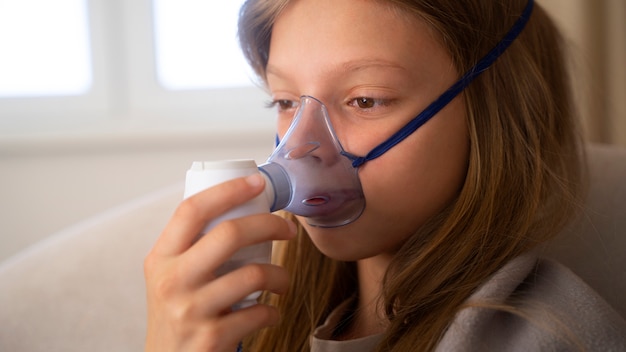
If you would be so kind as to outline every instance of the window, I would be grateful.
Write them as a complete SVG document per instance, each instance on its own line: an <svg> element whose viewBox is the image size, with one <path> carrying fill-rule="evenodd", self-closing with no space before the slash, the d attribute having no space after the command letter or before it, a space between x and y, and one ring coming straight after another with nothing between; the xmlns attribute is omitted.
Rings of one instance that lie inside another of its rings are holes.
<svg viewBox="0 0 626 352"><path fill-rule="evenodd" d="M252 76L241 54L236 36L236 20L242 0L215 1L197 0L0 0L0 135L40 132L88 131L96 133L123 131L158 132L264 128L273 131L272 113L263 107L268 96L251 81Z"/></svg>
<svg viewBox="0 0 626 352"><path fill-rule="evenodd" d="M0 97L72 95L85 93L91 86L91 64L86 5L85 0L5 0L0 2L0 47L3 53L0 57Z"/></svg>
<svg viewBox="0 0 626 352"><path fill-rule="evenodd" d="M160 83L166 88L171 90L204 89L227 87L251 86L247 65L238 46L236 28L238 11L243 1L230 0L226 1L186 0L154 0L154 21L156 49L157 72Z"/></svg>

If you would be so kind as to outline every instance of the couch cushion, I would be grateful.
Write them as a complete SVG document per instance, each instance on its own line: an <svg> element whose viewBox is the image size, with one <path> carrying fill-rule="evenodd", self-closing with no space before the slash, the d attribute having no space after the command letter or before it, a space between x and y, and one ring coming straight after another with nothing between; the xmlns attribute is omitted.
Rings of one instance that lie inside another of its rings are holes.
<svg viewBox="0 0 626 352"><path fill-rule="evenodd" d="M593 145L587 148L590 173L590 182L587 199L581 210L580 216L547 247L546 255L556 259L567 266L591 286L615 308L622 316L626 318L626 149L600 145Z"/></svg>
<svg viewBox="0 0 626 352"><path fill-rule="evenodd" d="M61 352L82 351L142 351L144 346L146 312L143 272L143 260L182 197L183 185L175 185L117 208L58 233L2 263L0 269L0 351L57 351Z"/></svg>

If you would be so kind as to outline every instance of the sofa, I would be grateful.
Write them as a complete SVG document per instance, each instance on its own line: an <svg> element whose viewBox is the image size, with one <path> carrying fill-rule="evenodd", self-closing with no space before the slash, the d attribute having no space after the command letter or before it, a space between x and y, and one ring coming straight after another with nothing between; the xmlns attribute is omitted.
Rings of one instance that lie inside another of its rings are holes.
<svg viewBox="0 0 626 352"><path fill-rule="evenodd" d="M146 311L142 261L182 197L183 187L182 183L158 191L117 207L46 238L41 242L0 263L0 351L22 352L121 351L139 351L143 349ZM590 189L581 214L556 238L541 249L544 255L559 261L569 267L607 300L622 316L626 316L626 149L603 145L591 145L587 147L590 169Z"/></svg>

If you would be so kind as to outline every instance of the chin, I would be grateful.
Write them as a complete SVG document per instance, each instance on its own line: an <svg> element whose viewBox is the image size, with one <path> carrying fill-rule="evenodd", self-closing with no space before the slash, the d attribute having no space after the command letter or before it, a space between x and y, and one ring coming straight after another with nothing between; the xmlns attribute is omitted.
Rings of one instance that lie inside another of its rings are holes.
<svg viewBox="0 0 626 352"><path fill-rule="evenodd" d="M358 229L357 222L339 227L331 228L324 228L316 227L306 224L304 217L299 219L314 245L318 248L318 250L328 257L340 261L356 261L377 255L379 253L372 247L376 247L373 241L363 238L363 231Z"/></svg>

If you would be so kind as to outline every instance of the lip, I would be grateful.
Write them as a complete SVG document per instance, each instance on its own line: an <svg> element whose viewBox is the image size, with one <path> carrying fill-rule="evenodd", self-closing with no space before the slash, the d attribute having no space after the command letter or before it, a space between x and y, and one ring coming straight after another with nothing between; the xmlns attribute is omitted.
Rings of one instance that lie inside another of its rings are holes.
<svg viewBox="0 0 626 352"><path fill-rule="evenodd" d="M331 201L331 197L324 195L318 195L313 197L302 199L301 203L307 206L321 206L326 204Z"/></svg>
<svg viewBox="0 0 626 352"><path fill-rule="evenodd" d="M328 192L311 192L301 200L294 202L295 209L291 210L296 214L306 217L322 217L334 215L334 214L348 203L360 200L363 196L359 190L353 189L345 189Z"/></svg>
<svg viewBox="0 0 626 352"><path fill-rule="evenodd" d="M340 201L331 202L323 206L317 207L309 207L315 211L305 217L308 224L315 227L324 228L332 228L345 225L351 223L360 217L365 208L365 199L360 192L348 192L351 196L343 199Z"/></svg>

